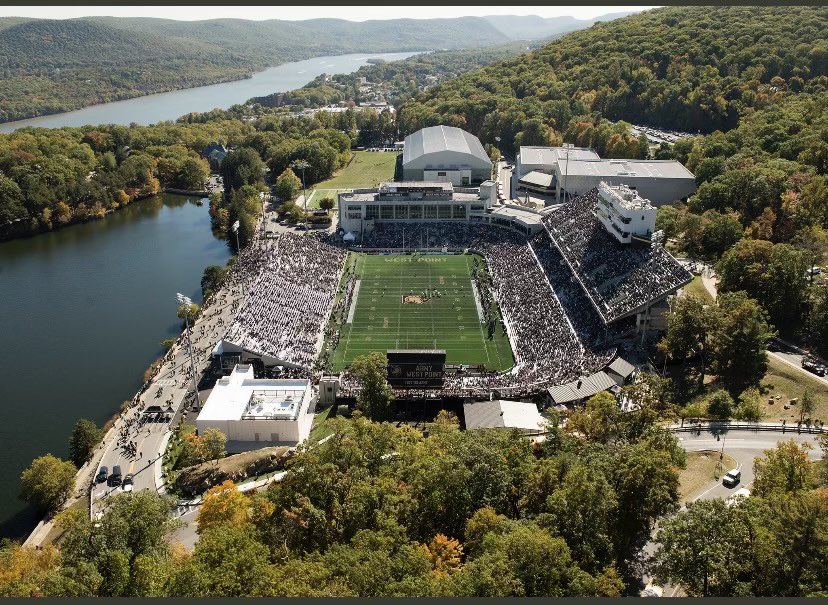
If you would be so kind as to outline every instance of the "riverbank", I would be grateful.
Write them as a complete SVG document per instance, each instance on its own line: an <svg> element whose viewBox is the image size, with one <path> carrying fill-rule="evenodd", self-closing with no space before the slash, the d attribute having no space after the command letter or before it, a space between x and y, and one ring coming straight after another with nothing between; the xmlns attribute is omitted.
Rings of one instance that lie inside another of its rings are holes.
<svg viewBox="0 0 828 605"><path fill-rule="evenodd" d="M406 58L422 51L405 51L386 53L357 53L338 55L312 56L310 52L303 54L311 58L274 63L271 67L242 78L229 78L220 83L188 87L173 87L170 91L136 95L120 100L105 103L88 105L76 110L58 113L42 114L37 117L0 123L0 133L9 133L21 128L30 127L56 128L61 127L78 127L97 124L146 125L175 120L190 113L208 112L214 109L228 109L234 105L245 103L249 99L279 92L288 92L302 87L323 73L336 74L348 74L367 64L369 60L378 59L390 62Z"/></svg>
<svg viewBox="0 0 828 605"><path fill-rule="evenodd" d="M162 188L160 192L140 194L130 201L120 205L115 208L97 210L84 215L72 216L68 221L55 223L49 228L39 223L37 229L31 230L31 219L17 219L0 226L0 243L17 239L32 237L59 230L64 228L102 220L116 212L122 211L134 204L163 194L178 195L184 197L205 197L209 195L210 191L190 191L171 188ZM24 231L25 225L29 225L29 230ZM21 226L16 228L17 224Z"/></svg>

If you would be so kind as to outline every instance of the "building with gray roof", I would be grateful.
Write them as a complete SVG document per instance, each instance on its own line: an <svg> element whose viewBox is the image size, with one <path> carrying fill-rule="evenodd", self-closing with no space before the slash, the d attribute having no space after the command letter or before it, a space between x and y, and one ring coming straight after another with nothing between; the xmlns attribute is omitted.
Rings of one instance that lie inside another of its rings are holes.
<svg viewBox="0 0 828 605"><path fill-rule="evenodd" d="M405 138L402 161L403 181L434 181L449 182L456 186L464 186L477 185L491 177L492 163L478 138L470 133L458 128L441 125L422 129Z"/></svg>
<svg viewBox="0 0 828 605"><path fill-rule="evenodd" d="M565 384L551 387L547 391L547 402L549 406L566 405L571 405L580 403L603 391L613 390L617 388L617 384L604 370Z"/></svg>

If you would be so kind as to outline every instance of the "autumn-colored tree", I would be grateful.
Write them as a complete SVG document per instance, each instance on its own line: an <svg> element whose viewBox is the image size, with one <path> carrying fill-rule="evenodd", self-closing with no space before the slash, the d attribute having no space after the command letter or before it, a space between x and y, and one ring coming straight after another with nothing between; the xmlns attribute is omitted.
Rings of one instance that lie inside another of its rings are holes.
<svg viewBox="0 0 828 605"><path fill-rule="evenodd" d="M196 518L199 534L211 528L219 526L227 526L240 527L246 525L250 519L250 500L245 494L239 491L233 481L227 480L221 484L213 487L206 492L203 501Z"/></svg>
<svg viewBox="0 0 828 605"><path fill-rule="evenodd" d="M461 568L463 553L463 547L457 539L449 538L443 534L436 534L428 545L423 545L431 560L433 569L437 574L451 574L457 572Z"/></svg>

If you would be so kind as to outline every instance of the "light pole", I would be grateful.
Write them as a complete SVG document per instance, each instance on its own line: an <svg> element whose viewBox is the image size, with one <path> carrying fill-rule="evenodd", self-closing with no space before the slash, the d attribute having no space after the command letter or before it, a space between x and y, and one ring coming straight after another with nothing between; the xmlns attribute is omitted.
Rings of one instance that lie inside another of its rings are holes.
<svg viewBox="0 0 828 605"><path fill-rule="evenodd" d="M231 226L231 230L235 233L237 246L237 256L240 255L241 249L240 251L239 235L240 221L236 220ZM240 281L240 290L242 295L244 295L244 291L243 276Z"/></svg>
<svg viewBox="0 0 828 605"><path fill-rule="evenodd" d="M302 175L303 200L304 212L303 216L304 228L305 232L307 229L307 199L305 181L305 169L309 167L309 163L305 160L298 160L293 162L291 166L294 170L298 169L301 171Z"/></svg>
<svg viewBox="0 0 828 605"><path fill-rule="evenodd" d="M199 408L201 407L200 398L198 392L195 367L194 363L190 336L189 321L189 313L193 303L191 299L180 293L177 293L176 297L179 304L185 306L185 319L188 350L191 366L191 375L194 389L195 399Z"/></svg>

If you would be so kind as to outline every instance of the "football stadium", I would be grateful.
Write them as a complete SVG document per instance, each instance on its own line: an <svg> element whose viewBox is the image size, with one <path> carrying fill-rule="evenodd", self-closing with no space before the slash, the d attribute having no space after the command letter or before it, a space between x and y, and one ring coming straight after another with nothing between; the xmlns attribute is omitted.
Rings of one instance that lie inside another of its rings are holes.
<svg viewBox="0 0 828 605"><path fill-rule="evenodd" d="M439 381L392 382L397 397L405 399L461 398L467 400L528 397L582 384L617 362L618 346L664 330L667 298L693 278L655 239L653 207L627 187L603 184L563 205L533 214L533 219L505 224L491 209L478 216L455 209L448 184L430 198L433 184L420 182L388 188L395 196L392 209L385 211L385 199L362 200L363 206L383 202L369 220L353 211L350 218L360 232L311 233L287 232L275 239L258 239L241 253L231 275L245 295L213 355L230 358L221 364L257 363L261 372L296 378L337 380L337 398L354 398L360 387L347 369L355 357L373 351L412 357L421 355L422 367L442 375ZM341 213L350 211L342 205L355 198L351 193L340 195ZM389 362L389 375L403 371Z"/></svg>

